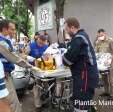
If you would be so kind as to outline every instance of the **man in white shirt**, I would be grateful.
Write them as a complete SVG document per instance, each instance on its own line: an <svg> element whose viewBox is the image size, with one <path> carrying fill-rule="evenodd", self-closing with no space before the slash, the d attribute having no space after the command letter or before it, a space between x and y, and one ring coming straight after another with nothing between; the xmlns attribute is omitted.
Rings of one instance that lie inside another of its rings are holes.
<svg viewBox="0 0 113 112"><path fill-rule="evenodd" d="M0 59L0 112L11 112L10 105L7 99L7 97L9 93L5 85L5 76L2 62L1 61ZM6 58L8 58L6 59L22 67L29 68L31 67L31 65L23 60L21 58L17 57L9 51L4 47L1 45L0 46L0 53Z"/></svg>
<svg viewBox="0 0 113 112"><path fill-rule="evenodd" d="M11 112L10 106L7 100L6 101L6 97L7 97L9 93L5 85L5 76L2 62L1 61L0 59L0 112Z"/></svg>
<svg viewBox="0 0 113 112"><path fill-rule="evenodd" d="M0 22L0 45L3 45L7 50L6 54L5 52L6 55L2 55L4 54L0 53L0 58L2 62L4 67L5 77L6 86L9 92L9 95L7 96L9 103L10 101L10 107L11 105L12 112L22 112L21 110L21 106L18 99L14 86L11 76L11 73L14 69L14 64L11 62L14 61L12 62L16 62L14 60L15 59L10 57L15 57L16 56L10 56L13 51L13 47L10 40L7 39L6 36L10 35L10 31L16 33L14 32L15 30L15 24L7 20L4 20ZM22 62L20 58L14 58L17 59L16 63L18 63L18 61L21 61L21 64L19 65L24 65L23 60ZM12 61L9 60L9 58L13 59L12 60ZM1 48L0 52L2 51L4 52ZM13 30L12 28L13 26ZM7 54L7 58L6 56Z"/></svg>

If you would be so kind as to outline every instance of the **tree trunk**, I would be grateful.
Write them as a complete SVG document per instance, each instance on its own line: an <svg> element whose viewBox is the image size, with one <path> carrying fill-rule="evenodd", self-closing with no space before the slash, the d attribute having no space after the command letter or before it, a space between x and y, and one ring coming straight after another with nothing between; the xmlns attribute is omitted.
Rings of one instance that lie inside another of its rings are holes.
<svg viewBox="0 0 113 112"><path fill-rule="evenodd" d="M55 0L56 4L56 12L55 17L56 15L56 26L57 34L58 44L59 42L59 37L58 37L60 26L60 18L63 18L64 16L64 8L65 0Z"/></svg>

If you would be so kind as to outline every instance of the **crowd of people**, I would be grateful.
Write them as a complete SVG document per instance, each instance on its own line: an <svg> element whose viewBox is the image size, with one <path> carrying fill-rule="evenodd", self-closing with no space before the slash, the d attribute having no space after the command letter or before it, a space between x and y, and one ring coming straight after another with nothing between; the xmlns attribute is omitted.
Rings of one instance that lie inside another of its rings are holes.
<svg viewBox="0 0 113 112"><path fill-rule="evenodd" d="M84 30L80 28L80 24L78 20L73 17L69 17L65 22L65 28L66 34L65 43L61 44L60 42L59 47L63 47L67 48L67 52L62 56L62 60L64 65L69 67L71 71L73 82L73 95L72 99L74 107L74 108L73 112L92 112L91 110L91 106L89 105L81 105L80 106L79 101L88 101L92 100L95 94L95 89L98 85L99 79L99 71L97 67L96 57L95 52L97 53L101 52L102 53L113 53L113 42L112 38L109 38L105 30L103 29L99 29L97 33L97 37L94 45L94 49L93 46L90 41L90 37L88 35ZM50 39L49 36L45 30L43 34L36 32L34 37L35 38L31 39L27 37L19 38L18 39L14 38L16 33L15 23L11 21L7 20L1 20L0 23L0 72L1 70L0 77L0 112L22 112L20 103L18 99L17 95L15 91L11 76L11 73L14 69L14 64L18 64L16 65L26 68L32 68L35 64L34 62L30 63L28 63L28 61L23 59L20 54L32 56L32 57L37 59L42 57L44 53L51 43L49 39ZM112 96L112 77L113 69L109 69L111 70L110 71L105 73L102 77L103 82L105 90L106 91L100 95L102 96L107 96L109 100L113 99ZM43 104L40 98L41 90L36 86L35 85L33 89L34 97L34 103L36 108L39 111ZM111 68L112 68L113 64L112 62L111 64ZM19 55L20 56L16 56L15 53Z"/></svg>
<svg viewBox="0 0 113 112"><path fill-rule="evenodd" d="M0 50L1 54L0 55L0 62L1 60L0 67L1 71L0 76L0 112L21 112L21 106L18 99L13 83L11 76L11 73L14 69L14 63L22 67L28 68L32 66L27 62L21 58L16 56L12 53L13 51L13 47L11 41L13 35L14 37L15 31L15 24L11 21L7 20L3 20L1 21L0 22L0 47L1 45Z"/></svg>
<svg viewBox="0 0 113 112"><path fill-rule="evenodd" d="M11 76L11 73L15 68L14 64L16 64L19 66L26 68L31 68L34 63L34 62L29 64L27 60L23 59L24 55L28 55L34 57L34 58L38 58L42 56L44 51L47 49L50 43L48 39L49 37L46 31L44 31L44 34L38 34L40 33L36 32L34 38L30 40L30 38L26 37L19 38L15 38L16 32L16 30L15 23L11 21L7 20L1 20L0 23L0 60L0 67L1 71L0 80L0 112L21 112L21 106L18 99L13 83ZM38 95L39 93L38 91L37 93L37 88L34 87L34 97L36 107L41 105L38 100L39 99L40 99Z"/></svg>

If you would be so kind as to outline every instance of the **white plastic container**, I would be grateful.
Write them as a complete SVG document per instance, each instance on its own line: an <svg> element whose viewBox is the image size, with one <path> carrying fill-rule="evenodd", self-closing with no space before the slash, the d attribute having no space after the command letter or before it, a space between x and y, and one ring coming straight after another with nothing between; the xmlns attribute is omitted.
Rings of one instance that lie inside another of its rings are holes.
<svg viewBox="0 0 113 112"><path fill-rule="evenodd" d="M55 60L56 64L56 68L61 68L63 66L62 57L60 53L56 53L58 54L54 54L54 56L53 56Z"/></svg>

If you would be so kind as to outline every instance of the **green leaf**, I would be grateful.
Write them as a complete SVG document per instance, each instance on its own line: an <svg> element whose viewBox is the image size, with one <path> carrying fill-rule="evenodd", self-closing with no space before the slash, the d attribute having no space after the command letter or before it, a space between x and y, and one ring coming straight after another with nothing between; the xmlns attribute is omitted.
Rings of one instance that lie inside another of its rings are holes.
<svg viewBox="0 0 113 112"><path fill-rule="evenodd" d="M20 29L19 30L22 28L20 27L24 28L24 31L27 32L28 35L31 34L31 30L32 26L31 24L29 14L30 16L30 12L27 11L29 10L27 6L28 5L26 5L24 0L13 0L15 1L11 0L3 0L4 4L4 8L1 13L7 18L5 19L9 19L14 21L15 23L16 21L17 28L19 25Z"/></svg>

